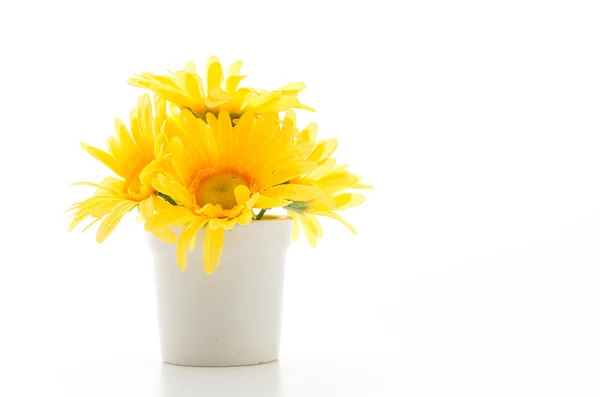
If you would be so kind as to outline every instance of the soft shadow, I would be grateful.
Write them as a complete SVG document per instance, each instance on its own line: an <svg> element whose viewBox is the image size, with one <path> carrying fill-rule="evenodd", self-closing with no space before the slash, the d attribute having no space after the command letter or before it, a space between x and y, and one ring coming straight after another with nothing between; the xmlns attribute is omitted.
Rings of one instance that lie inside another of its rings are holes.
<svg viewBox="0 0 600 397"><path fill-rule="evenodd" d="M242 396L247 397L257 396L264 397L280 397L280 374L279 363L276 361L272 363L253 366L239 367L217 368L185 367L165 364L161 366L160 383L161 397L197 397L202 396L219 397L223 396L232 397Z"/></svg>

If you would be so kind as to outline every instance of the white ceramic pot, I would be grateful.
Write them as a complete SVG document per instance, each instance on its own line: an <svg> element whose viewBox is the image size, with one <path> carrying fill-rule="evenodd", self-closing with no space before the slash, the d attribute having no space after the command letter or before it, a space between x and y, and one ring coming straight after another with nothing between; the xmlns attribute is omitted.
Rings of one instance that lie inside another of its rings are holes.
<svg viewBox="0 0 600 397"><path fill-rule="evenodd" d="M175 245L166 243L149 233L149 243L154 259L160 339L163 362L188 366L234 366L258 364L274 361L278 358L280 333L281 304L286 253L291 241L292 219L285 217L251 222L248 226L236 226L230 231L225 231L224 245L219 264L212 275L204 274L202 259L202 244L205 229L200 230L197 239L196 249L188 254L187 269L182 272L177 266Z"/></svg>

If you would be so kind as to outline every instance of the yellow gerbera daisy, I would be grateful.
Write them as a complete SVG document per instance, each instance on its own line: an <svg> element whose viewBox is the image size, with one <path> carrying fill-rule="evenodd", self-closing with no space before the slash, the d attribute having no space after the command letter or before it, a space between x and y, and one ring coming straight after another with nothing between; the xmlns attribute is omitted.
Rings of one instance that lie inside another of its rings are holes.
<svg viewBox="0 0 600 397"><path fill-rule="evenodd" d="M166 147L164 159L157 163L157 176L152 183L154 189L169 197L179 205L161 207L149 221L149 227L184 226L177 243L177 258L180 269L185 270L188 250L194 250L197 231L202 227L206 227L204 242L203 260L205 272L211 274L218 264L223 244L224 230L233 228L236 224L248 225L254 217L253 208L262 209L285 206L295 201L308 201L317 197L321 192L313 186L296 184L289 181L317 169L317 163L305 160L312 151L312 143L294 144L294 136L282 128L276 114L268 114L258 118L251 113L244 113L234 127L227 112L220 112L217 119L212 113L206 114L206 121L195 117L191 112L185 110L166 123L164 131Z"/></svg>
<svg viewBox="0 0 600 397"><path fill-rule="evenodd" d="M356 230L336 212L354 207L361 204L365 201L364 195L348 191L355 189L367 189L372 187L361 183L361 178L347 171L348 165L336 165L336 160L330 157L338 147L338 141L332 138L315 143L312 150L305 160L309 162L317 163L318 167L311 172L290 181L295 184L310 186L317 188L320 193L317 197L307 201L297 201L286 207L287 213L294 219L293 234L293 240L297 241L301 225L309 242L313 247L317 245L317 240L323 236L323 229L316 215L332 218L344 224L352 233L356 234ZM313 122L300 132L297 128L295 115L293 111L287 111L283 123L283 130L295 135L295 144L304 146L308 143L314 143L317 136L317 125Z"/></svg>
<svg viewBox="0 0 600 397"><path fill-rule="evenodd" d="M157 98L155 102L155 114L153 115L152 104L149 96L145 94L139 99L137 108L132 110L130 117L130 131L118 117L115 122L116 136L111 136L107 141L107 152L83 143L82 147L91 155L113 171L118 177L108 177L98 184L90 182L80 182L74 184L92 186L98 188L94 195L69 207L72 220L69 230L73 230L76 226L88 217L94 218L84 230L96 222L101 221L96 237L98 243L102 242L109 236L125 214L142 204L147 213L152 210L156 201L160 206L160 201L152 197L156 191L151 184L153 176L148 166L156 159L155 143L162 125L166 118L165 100ZM168 234L167 230L158 228L154 231L158 235Z"/></svg>
<svg viewBox="0 0 600 397"><path fill-rule="evenodd" d="M224 78L222 65L216 55L208 59L206 74L206 86L197 72L193 62L188 62L183 70L172 72L167 76L144 72L129 79L129 84L149 90L179 107L191 111L196 117L205 118L207 113L212 113L216 115L221 111L227 111L233 119L237 119L245 112L263 113L278 112L294 108L310 110L314 110L301 103L296 95L306 87L304 83L291 83L273 91L267 91L250 88L238 88L239 83L247 76L240 75L242 61L233 63Z"/></svg>

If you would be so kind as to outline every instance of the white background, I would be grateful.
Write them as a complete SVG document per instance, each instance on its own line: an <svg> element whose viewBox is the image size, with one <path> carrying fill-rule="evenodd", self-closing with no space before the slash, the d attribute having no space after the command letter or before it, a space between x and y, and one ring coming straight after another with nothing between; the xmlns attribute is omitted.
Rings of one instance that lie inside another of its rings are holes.
<svg viewBox="0 0 600 397"><path fill-rule="evenodd" d="M600 12L595 1L495 1L227 2L124 2L4 1L0 3L1 264L0 289L0 395L5 396L594 396L600 395L600 52ZM360 232L355 238L337 224L326 224L326 236L315 251L302 241L291 248L287 270L281 359L277 364L235 369L196 369L160 364L151 262L144 235L132 218L126 220L103 246L96 245L93 232L67 234L66 206L92 192L88 188L67 186L69 181L101 179L106 171L78 147L81 140L101 147L112 130L114 116L126 118L140 91L124 83L135 72L180 68L190 58L202 65L214 53L226 64L242 58L248 84L272 89L298 79L309 84L302 98L319 112L301 115L302 122L318 121L321 137L339 137L338 159L375 186L365 205L345 214Z"/></svg>

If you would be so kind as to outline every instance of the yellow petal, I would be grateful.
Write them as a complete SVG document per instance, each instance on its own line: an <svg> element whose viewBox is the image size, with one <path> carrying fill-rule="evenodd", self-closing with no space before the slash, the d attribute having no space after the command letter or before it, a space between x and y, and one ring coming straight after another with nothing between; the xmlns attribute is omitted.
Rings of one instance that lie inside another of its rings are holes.
<svg viewBox="0 0 600 397"><path fill-rule="evenodd" d="M235 93L239 84L246 76L238 75L234 75L236 76L231 76L227 78L226 83L226 91L229 95L233 96Z"/></svg>
<svg viewBox="0 0 600 397"><path fill-rule="evenodd" d="M365 199L364 195L357 193L344 193L335 196L336 210L342 210L354 207L363 203Z"/></svg>
<svg viewBox="0 0 600 397"><path fill-rule="evenodd" d="M276 171L271 175L263 181L261 183L262 188L266 188L290 181L295 178L300 177L306 174L315 170L318 165L314 162L303 162L301 163L297 163L292 167L280 169Z"/></svg>
<svg viewBox="0 0 600 397"><path fill-rule="evenodd" d="M295 128L296 124L296 115L295 111L290 109L285 114L283 122L283 125L288 128Z"/></svg>
<svg viewBox="0 0 600 397"><path fill-rule="evenodd" d="M215 230L222 228L224 224L226 221L226 219L210 219L209 223L208 225L210 229Z"/></svg>
<svg viewBox="0 0 600 397"><path fill-rule="evenodd" d="M301 103L295 106L296 109L301 109L306 110L311 112L315 112L316 110L313 108L304 104Z"/></svg>
<svg viewBox="0 0 600 397"><path fill-rule="evenodd" d="M92 146L88 145L84 143L81 143L81 147L87 152L99 161L108 167L116 174L122 176L122 170L117 160L111 155L103 151Z"/></svg>
<svg viewBox="0 0 600 397"><path fill-rule="evenodd" d="M138 154L139 150L138 146L129 131L119 119L117 119L115 125L118 140L122 149L124 153L129 154Z"/></svg>
<svg viewBox="0 0 600 397"><path fill-rule="evenodd" d="M234 189L234 193L236 200L237 205L242 205L246 203L249 200L250 196L250 191L248 187L244 185L239 185Z"/></svg>
<svg viewBox="0 0 600 397"><path fill-rule="evenodd" d="M313 215L307 212L306 216L310 221L313 225L316 231L315 235L320 238L323 237L323 230L319 220Z"/></svg>
<svg viewBox="0 0 600 397"><path fill-rule="evenodd" d="M97 222L100 221L100 218L97 218L95 219L90 223L82 229L82 233L83 232L85 231Z"/></svg>
<svg viewBox="0 0 600 397"><path fill-rule="evenodd" d="M200 227L202 227L205 223L206 225L206 220L201 219L203 218L198 217L189 225L187 233L189 234L189 249L190 251L194 251L196 242L196 236Z"/></svg>
<svg viewBox="0 0 600 397"><path fill-rule="evenodd" d="M116 190L108 186L105 186L101 184L98 184L90 182L74 182L70 184L76 186L88 186L95 187L101 190L105 190L115 194L118 192Z"/></svg>
<svg viewBox="0 0 600 397"><path fill-rule="evenodd" d="M224 228L215 229L207 228L203 247L203 257L204 269L206 274L212 274L216 268L220 259L224 240Z"/></svg>
<svg viewBox="0 0 600 397"><path fill-rule="evenodd" d="M180 206L170 206L162 209L152 218L158 226L181 226L191 222L197 215L188 209L184 207Z"/></svg>
<svg viewBox="0 0 600 397"><path fill-rule="evenodd" d="M153 234L162 240L166 242L171 244L175 243L177 239L176 235L172 230L167 227L159 227L157 228L153 228L151 231Z"/></svg>
<svg viewBox="0 0 600 397"><path fill-rule="evenodd" d="M300 229L300 221L298 220L298 216L294 211L288 210L287 212L290 217L291 217L293 221L292 234L292 241L294 242L298 240Z"/></svg>
<svg viewBox="0 0 600 397"><path fill-rule="evenodd" d="M260 209L269 208L284 207L292 203L290 201L278 198L272 198L264 196L261 194L258 198L254 204L253 208L258 208Z"/></svg>
<svg viewBox="0 0 600 397"><path fill-rule="evenodd" d="M227 73L227 77L229 77L239 75L240 72L242 67L243 63L242 61L235 61L237 62L232 63L229 68Z"/></svg>
<svg viewBox="0 0 600 397"><path fill-rule="evenodd" d="M208 218L218 218L222 216L223 215L223 211L219 204L216 206L210 203L208 203L202 207L201 212L204 215Z"/></svg>
<svg viewBox="0 0 600 397"><path fill-rule="evenodd" d="M245 202L245 206L249 209L255 208L255 204L260 197L260 195L259 193L255 193Z"/></svg>
<svg viewBox="0 0 600 397"><path fill-rule="evenodd" d="M247 225L252 222L253 217L251 209L245 208L239 216L237 217L236 222L241 225Z"/></svg>
<svg viewBox="0 0 600 397"><path fill-rule="evenodd" d="M309 218L308 214L302 214L304 215L299 215L299 219L301 220L303 226L306 231L309 231L316 236L320 233L319 232L318 229L314 223L313 223L311 218Z"/></svg>
<svg viewBox="0 0 600 397"><path fill-rule="evenodd" d="M312 222L305 216L299 215L298 217L304 229L305 234L309 242L312 247L316 247L317 243L317 236L318 230Z"/></svg>
<svg viewBox="0 0 600 397"><path fill-rule="evenodd" d="M362 184L355 184L350 188L355 189L373 189L374 187L372 185Z"/></svg>
<svg viewBox="0 0 600 397"><path fill-rule="evenodd" d="M232 126L231 119L229 115L226 111L221 111L218 116L219 127L221 147L221 155L224 159L228 159L233 157L233 131Z"/></svg>
<svg viewBox="0 0 600 397"><path fill-rule="evenodd" d="M108 153L114 158L118 161L124 158L125 155L122 150L120 141L114 136L110 136L107 141L107 145ZM127 167L126 169L127 164L123 164L123 162L120 162L122 172L127 172ZM125 177L127 175L121 175Z"/></svg>
<svg viewBox="0 0 600 397"><path fill-rule="evenodd" d="M176 201L181 203L186 206L191 207L193 199L189 191L180 184L175 181L170 181L168 188L166 193Z"/></svg>
<svg viewBox="0 0 600 397"><path fill-rule="evenodd" d="M200 218L196 218L183 230L181 234L177 243L176 253L178 265L181 271L185 271L187 264L187 256L188 250L193 248L191 243L195 236L198 230L202 223L202 221Z"/></svg>
<svg viewBox="0 0 600 397"><path fill-rule="evenodd" d="M96 238L97 242L100 243L104 241L112 232L125 214L135 207L139 203L130 201L123 201L116 205L112 211L102 222L98 230Z"/></svg>
<svg viewBox="0 0 600 397"><path fill-rule="evenodd" d="M238 219L236 218L232 219L230 219L226 221L223 225L224 229L229 230L231 230L237 223Z"/></svg>
<svg viewBox="0 0 600 397"><path fill-rule="evenodd" d="M309 178L314 180L322 178L328 174L333 168L335 166L336 160L333 158L327 158L329 159L324 160L321 164L317 169L310 173Z"/></svg>
<svg viewBox="0 0 600 397"><path fill-rule="evenodd" d="M211 108L215 108L230 101L232 97L229 95L219 87L211 89L206 97L205 102L206 107Z"/></svg>
<svg viewBox="0 0 600 397"><path fill-rule="evenodd" d="M235 138L234 143L234 157L242 161L243 161L254 154L250 150L252 142L253 143L255 123L255 116L251 113L244 113L238 120L234 128L233 134Z"/></svg>
<svg viewBox="0 0 600 397"><path fill-rule="evenodd" d="M278 89L277 91L290 91L299 92L305 89L306 88L306 84L302 82L293 82L295 83L290 83L283 86Z"/></svg>
<svg viewBox="0 0 600 397"><path fill-rule="evenodd" d="M178 83L181 88L183 88L193 101L199 103L203 102L204 96L200 90L202 86L202 81L196 76L190 73L183 71L178 71L175 75Z"/></svg>
<svg viewBox="0 0 600 397"><path fill-rule="evenodd" d="M148 198L143 200L139 203L138 209L140 212L140 214L145 221L148 222L151 220L154 215L153 203L153 199L152 198Z"/></svg>
<svg viewBox="0 0 600 397"><path fill-rule="evenodd" d="M183 69L189 73L197 74L195 64L193 61L188 61Z"/></svg>
<svg viewBox="0 0 600 397"><path fill-rule="evenodd" d="M297 201L308 201L317 197L321 194L321 190L313 186L294 184L286 184L282 185L278 185L264 191L263 196L276 199L283 199Z"/></svg>
<svg viewBox="0 0 600 397"><path fill-rule="evenodd" d="M306 126L301 132L299 138L300 142L307 142L312 143L316 140L318 129L317 124L313 122Z"/></svg>
<svg viewBox="0 0 600 397"><path fill-rule="evenodd" d="M315 212L315 214L328 217L334 219L338 221L348 228L350 232L356 235L357 233L356 229L338 214L334 212L330 211L326 211L328 212Z"/></svg>
<svg viewBox="0 0 600 397"><path fill-rule="evenodd" d="M72 231L75 227L89 216L96 218L101 218L113 211L114 207L123 201L121 198L116 197L113 195L95 195L81 202L76 203L70 206L66 211L75 211L71 216L72 220L68 230Z"/></svg>
<svg viewBox="0 0 600 397"><path fill-rule="evenodd" d="M320 179L320 182L327 185L331 187L347 189L352 187L359 182L360 178L357 176L343 169L336 167L325 176Z"/></svg>
<svg viewBox="0 0 600 397"><path fill-rule="evenodd" d="M189 244L189 241L184 237L182 233L177 242L176 253L177 262L178 266L181 271L185 271L187 266L187 256Z"/></svg>
<svg viewBox="0 0 600 397"><path fill-rule="evenodd" d="M223 74L223 70L218 58L215 56L211 56L208 61L207 68L207 81L208 93L210 93L213 88L220 87L222 82Z"/></svg>
<svg viewBox="0 0 600 397"><path fill-rule="evenodd" d="M338 145L338 139L332 138L327 140L319 142L316 146L313 152L306 160L315 162L320 163L329 157L336 149Z"/></svg>

